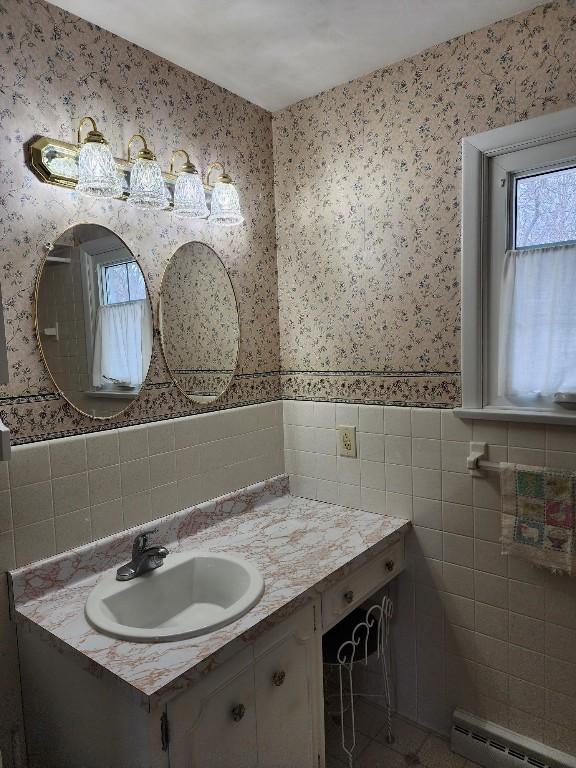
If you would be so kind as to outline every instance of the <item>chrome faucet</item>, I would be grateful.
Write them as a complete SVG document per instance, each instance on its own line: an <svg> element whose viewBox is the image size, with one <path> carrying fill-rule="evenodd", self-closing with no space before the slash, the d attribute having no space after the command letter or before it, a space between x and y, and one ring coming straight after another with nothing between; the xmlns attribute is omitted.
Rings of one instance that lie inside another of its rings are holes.
<svg viewBox="0 0 576 768"><path fill-rule="evenodd" d="M139 534L135 537L133 544L131 561L120 567L117 571L116 576L116 580L123 581L133 579L143 574L160 567L164 564L164 560L168 554L168 550L162 546L148 546L149 537L158 532L158 529L153 529Z"/></svg>

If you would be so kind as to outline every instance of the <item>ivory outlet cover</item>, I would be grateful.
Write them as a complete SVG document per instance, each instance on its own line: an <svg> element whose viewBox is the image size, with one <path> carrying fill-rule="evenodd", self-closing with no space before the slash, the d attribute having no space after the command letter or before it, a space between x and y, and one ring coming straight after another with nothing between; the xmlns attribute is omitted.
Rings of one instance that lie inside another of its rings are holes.
<svg viewBox="0 0 576 768"><path fill-rule="evenodd" d="M340 456L356 458L357 454L356 431L356 426L337 426L338 438L338 453Z"/></svg>

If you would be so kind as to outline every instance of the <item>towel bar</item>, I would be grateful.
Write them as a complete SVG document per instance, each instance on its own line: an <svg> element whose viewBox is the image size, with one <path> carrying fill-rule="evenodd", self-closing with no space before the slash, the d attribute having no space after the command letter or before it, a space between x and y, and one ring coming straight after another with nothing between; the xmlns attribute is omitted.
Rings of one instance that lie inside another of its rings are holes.
<svg viewBox="0 0 576 768"><path fill-rule="evenodd" d="M500 462L493 462L489 461L479 460L477 463L476 468L480 470L494 472L500 472Z"/></svg>
<svg viewBox="0 0 576 768"><path fill-rule="evenodd" d="M471 475L477 477L482 477L485 472L500 471L500 464L497 462L492 462L485 459L487 452L487 444L479 442L471 442L469 454L467 458L467 467Z"/></svg>

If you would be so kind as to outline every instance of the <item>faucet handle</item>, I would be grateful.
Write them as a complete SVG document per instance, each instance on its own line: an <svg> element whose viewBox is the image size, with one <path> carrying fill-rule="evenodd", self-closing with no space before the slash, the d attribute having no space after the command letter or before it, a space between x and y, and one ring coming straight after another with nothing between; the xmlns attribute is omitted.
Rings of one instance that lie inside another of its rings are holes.
<svg viewBox="0 0 576 768"><path fill-rule="evenodd" d="M154 535L158 532L158 528L156 528L141 532L135 538L133 544L132 554L133 558L142 552L147 548L150 536Z"/></svg>

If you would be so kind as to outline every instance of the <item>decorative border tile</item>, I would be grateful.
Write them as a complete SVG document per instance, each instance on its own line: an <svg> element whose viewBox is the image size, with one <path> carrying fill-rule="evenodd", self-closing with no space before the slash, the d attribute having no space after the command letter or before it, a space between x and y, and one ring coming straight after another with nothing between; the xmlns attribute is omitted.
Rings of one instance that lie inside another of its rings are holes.
<svg viewBox="0 0 576 768"><path fill-rule="evenodd" d="M195 404L184 396L173 382L146 383L140 395L128 409L116 419L104 420L95 420L76 412L69 404L54 393L46 393L0 398L0 417L10 428L14 445L94 432L104 431L121 427L147 423L281 399L280 377L277 372L236 375L222 399L206 405Z"/></svg>
<svg viewBox="0 0 576 768"><path fill-rule="evenodd" d="M372 371L360 372L292 371L281 373L282 390L284 399L300 399L410 406L442 407L453 408L461 403L460 373L406 372L377 373Z"/></svg>

